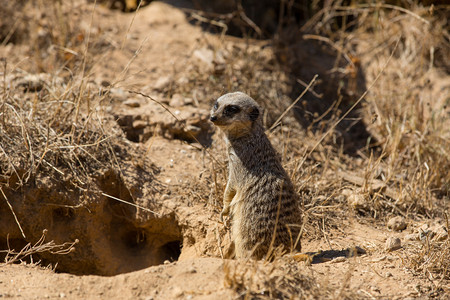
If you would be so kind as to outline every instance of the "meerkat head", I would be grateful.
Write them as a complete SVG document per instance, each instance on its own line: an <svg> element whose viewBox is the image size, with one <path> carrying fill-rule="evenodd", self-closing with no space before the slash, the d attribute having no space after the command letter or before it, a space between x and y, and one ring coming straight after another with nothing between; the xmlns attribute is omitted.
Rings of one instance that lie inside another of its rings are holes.
<svg viewBox="0 0 450 300"><path fill-rule="evenodd" d="M235 92L226 94L218 98L211 111L211 115L210 120L229 136L238 137L245 135L251 131L255 124L259 124L260 122L261 109L255 100L254 100L249 96L241 92Z"/></svg>

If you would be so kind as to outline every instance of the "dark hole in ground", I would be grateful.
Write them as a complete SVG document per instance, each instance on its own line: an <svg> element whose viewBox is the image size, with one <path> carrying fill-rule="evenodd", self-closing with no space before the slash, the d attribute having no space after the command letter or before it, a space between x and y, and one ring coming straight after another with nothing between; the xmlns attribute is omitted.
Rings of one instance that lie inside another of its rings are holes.
<svg viewBox="0 0 450 300"><path fill-rule="evenodd" d="M182 238L178 226L173 220L165 219L156 219L150 222L137 226L132 222L123 218L117 218L112 220L110 227L110 233L108 234L111 238L107 246L110 250L111 255L111 259L116 265L116 274L134 271L156 265L162 264L167 260L172 262L178 260L181 253L181 242Z"/></svg>
<svg viewBox="0 0 450 300"><path fill-rule="evenodd" d="M172 262L175 261L177 261L181 253L181 242L179 241L173 241L165 244L161 247L162 252L165 253L166 257L166 260L168 260Z"/></svg>
<svg viewBox="0 0 450 300"><path fill-rule="evenodd" d="M147 237L145 231L142 229L136 229L129 232L128 232L122 236L122 242L130 248L130 250L136 251L140 250L144 248L147 242Z"/></svg>

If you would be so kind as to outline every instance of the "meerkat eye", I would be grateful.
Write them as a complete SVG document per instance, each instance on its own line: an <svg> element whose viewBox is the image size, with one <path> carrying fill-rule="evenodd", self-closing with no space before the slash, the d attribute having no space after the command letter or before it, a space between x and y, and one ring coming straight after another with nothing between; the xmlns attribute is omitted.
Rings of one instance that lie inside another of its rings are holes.
<svg viewBox="0 0 450 300"><path fill-rule="evenodd" d="M228 116L231 116L240 112L240 107L235 105L228 105L230 106L226 106L224 110L224 114Z"/></svg>
<svg viewBox="0 0 450 300"><path fill-rule="evenodd" d="M219 105L218 106L218 102L216 101L213 107L214 110L217 110Z"/></svg>

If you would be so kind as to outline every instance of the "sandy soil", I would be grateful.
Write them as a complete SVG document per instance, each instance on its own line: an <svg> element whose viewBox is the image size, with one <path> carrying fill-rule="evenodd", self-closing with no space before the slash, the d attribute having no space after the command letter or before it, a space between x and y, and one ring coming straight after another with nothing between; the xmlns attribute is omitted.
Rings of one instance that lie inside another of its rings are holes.
<svg viewBox="0 0 450 300"><path fill-rule="evenodd" d="M152 227L165 227L166 242L176 242L182 245L178 259L157 252L157 260L148 259L143 253L153 241L138 250L111 250L122 238L105 246L97 245L98 255L114 257L102 260L103 267L98 267L92 274L102 273L110 276L88 275L73 275L86 272L82 267L71 273L65 258L44 259L44 263L27 263L0 265L0 297L7 299L211 299L230 299L243 298L247 291L251 298L268 297L328 298L399 299L432 298L450 299L450 287L439 278L418 276L404 266L404 260L411 248L419 245L419 229L428 224L430 228L436 224L435 220L408 220L406 230L396 231L388 228L386 219L365 218L351 211L343 220L335 220L332 227L320 228L313 232L309 226L302 242L303 251L310 254L312 261L299 261L289 256L278 259L273 263L239 261L220 258L230 246L229 232L219 220L221 190L216 189L225 183L225 147L220 134L215 132L208 120L210 103L226 88L226 83L218 83L215 95L207 94L200 86L186 94L180 87L189 82L191 70L209 70L221 65L221 54L210 51L211 45L221 44L224 49L240 47L242 40L229 37L224 39L206 32L188 22L184 13L176 7L158 2L154 2L140 10L138 14L126 14L99 6L91 27L103 34L104 40L115 46L97 56L91 71L92 86L114 85L105 110L119 121L114 130L120 128L128 139L134 143L143 157L129 160L131 174L141 163L141 159L150 161L156 171L151 175L157 191L153 192L152 187L145 186L141 196L137 197L141 182L138 175L131 175L124 182L136 204L154 209L164 217L154 224L152 214L138 208L128 214L122 206L106 206L91 213L103 222L111 222L100 213L134 217L136 221L126 223L140 239L134 228L145 228L148 242ZM21 48L6 45L1 47L1 56L10 58L9 65L20 65ZM392 237L399 237L403 246L396 250L386 249L386 241ZM80 235L72 234L64 239L59 235L48 235L60 243L80 239L83 229L79 229ZM218 164L213 163L200 143L207 145ZM160 102L132 93L127 90L145 93ZM161 102L175 114L177 120L163 108ZM299 290L288 290L289 282ZM75 248L88 247L82 241ZM60 259L63 271L54 263ZM87 17L81 25L90 26ZM192 134L201 142L192 141ZM122 257L126 257L125 262L117 263ZM440 286L439 292L433 292L436 286ZM46 268L45 262L54 264ZM218 186L211 180L217 178ZM319 213L327 214L327 208Z"/></svg>
<svg viewBox="0 0 450 300"><path fill-rule="evenodd" d="M127 298L148 299L216 299L222 297L233 299L237 296L230 288L230 284L226 277L231 275L230 266L246 268L246 261L225 260L220 258L195 255L191 257L181 258L179 261L151 267L138 271L109 277L95 276L79 276L56 273L52 270L33 265L10 265L0 268L0 284L2 297L32 299L52 298L121 299ZM402 267L402 250L388 252L384 250L386 238L392 236L399 237L404 240L406 233L392 233L383 228L377 228L351 221L342 223L343 229L330 233L328 239L332 248L329 247L326 241L304 241L305 251L317 252L323 248L322 257L317 262L309 265L291 260L287 260L276 263L282 265L297 264L300 272L317 280L320 284L317 289L333 289L335 298L345 297L347 288L353 290L362 298L384 298L395 299L416 298L430 290L433 283L421 280ZM363 247L368 252L357 257L347 258L345 251L337 251L354 246ZM271 264L260 262L256 267L252 264L249 268L256 268L261 274L273 272ZM255 282L264 280L256 278Z"/></svg>

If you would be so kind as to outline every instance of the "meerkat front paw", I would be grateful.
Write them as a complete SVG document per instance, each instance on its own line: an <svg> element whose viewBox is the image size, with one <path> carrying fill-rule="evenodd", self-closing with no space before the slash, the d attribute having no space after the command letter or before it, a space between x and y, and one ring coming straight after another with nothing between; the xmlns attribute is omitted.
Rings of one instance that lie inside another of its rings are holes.
<svg viewBox="0 0 450 300"><path fill-rule="evenodd" d="M230 208L229 206L225 206L221 212L220 215L220 221L223 222L224 222L223 219L224 216L228 216L229 214Z"/></svg>

